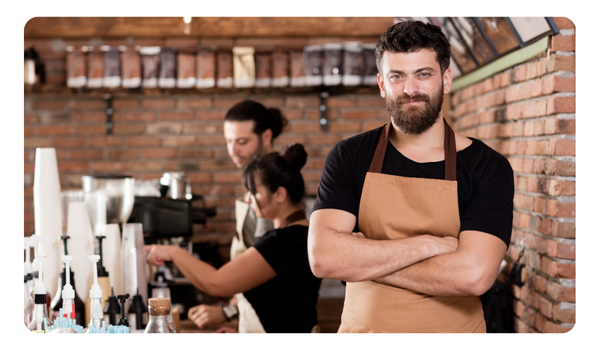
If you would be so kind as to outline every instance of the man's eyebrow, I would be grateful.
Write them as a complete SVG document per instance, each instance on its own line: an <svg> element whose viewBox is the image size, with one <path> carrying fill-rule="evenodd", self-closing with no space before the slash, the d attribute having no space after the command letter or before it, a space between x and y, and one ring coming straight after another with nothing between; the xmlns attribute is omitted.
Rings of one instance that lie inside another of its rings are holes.
<svg viewBox="0 0 600 350"><path fill-rule="evenodd" d="M423 67L416 70L415 73L419 73L425 71L434 71L434 68L430 67ZM404 74L404 71L398 70L390 70L388 74Z"/></svg>

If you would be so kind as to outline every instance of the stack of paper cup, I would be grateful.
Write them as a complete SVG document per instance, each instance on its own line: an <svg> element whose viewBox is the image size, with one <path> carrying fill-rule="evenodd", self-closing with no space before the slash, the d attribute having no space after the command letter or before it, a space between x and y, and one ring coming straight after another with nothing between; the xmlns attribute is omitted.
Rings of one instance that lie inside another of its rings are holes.
<svg viewBox="0 0 600 350"><path fill-rule="evenodd" d="M141 223L129 223L124 225L121 252L121 260L122 268L121 272L122 280L123 293L128 293L130 296L125 306L127 313L131 304L132 297L137 294L138 289L144 303L147 303L147 283L146 268L147 262L144 250L143 232Z"/></svg>
<svg viewBox="0 0 600 350"><path fill-rule="evenodd" d="M106 238L102 241L103 247L102 263L109 275L110 286L114 288L115 295L124 294L122 286L121 265L121 237L119 225L115 223L105 225L104 234Z"/></svg>
<svg viewBox="0 0 600 350"><path fill-rule="evenodd" d="M77 294L84 303L85 303L89 296L89 291L93 283L93 268L89 261L89 256L94 254L93 237L87 206L85 202L71 202L69 204L67 230L67 234L70 238L68 242L68 251L69 255L73 256L73 262L71 268L74 274L75 283L74 287Z"/></svg>
<svg viewBox="0 0 600 350"><path fill-rule="evenodd" d="M58 276L61 270L61 240L55 240L62 235L62 223L61 198L60 194L61 190L55 148L37 148L36 152L34 178L34 212L35 234L52 238L56 242L40 242L38 245L38 251L43 251L47 254L43 264L43 277L47 290L53 293L57 288Z"/></svg>

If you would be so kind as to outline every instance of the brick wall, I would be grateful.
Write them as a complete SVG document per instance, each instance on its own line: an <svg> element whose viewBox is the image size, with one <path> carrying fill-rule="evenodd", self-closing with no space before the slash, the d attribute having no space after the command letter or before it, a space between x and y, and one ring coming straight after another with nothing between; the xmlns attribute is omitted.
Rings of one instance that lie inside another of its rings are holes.
<svg viewBox="0 0 600 350"><path fill-rule="evenodd" d="M241 172L234 165L227 153L222 126L226 111L237 102L250 97L270 107L280 108L289 121L289 125L275 141L275 149L279 151L285 144L297 142L304 144L308 154L307 164L302 171L308 195L316 195L320 173L325 157L333 145L343 139L382 125L386 122L385 104L373 87L373 93L333 96L326 101L329 132L321 132L319 122L319 96L315 93L295 95L235 95L231 94L209 95L188 94L154 97L135 95L114 98L114 130L112 135L106 135L105 102L102 97L94 97L29 95L25 97L24 131L25 195L25 235L34 232L33 205L33 178L36 147L55 147L56 151L62 189L81 189L81 175L102 172L114 172L131 174L137 179L159 179L164 171L185 171L191 181L193 193L204 195L208 204L217 206L217 216L209 219L206 226L196 225L196 240L216 240L223 246L225 255L235 229L233 200L245 192L241 182Z"/></svg>
<svg viewBox="0 0 600 350"><path fill-rule="evenodd" d="M523 277L525 283L521 288L514 286L513 291L515 298L515 327L518 332L565 332L571 329L575 322L575 117L575 36L573 23L565 18L555 18L561 34L550 38L550 56L544 54L454 93L452 97L452 120L456 130L463 134L481 139L508 158L515 172L515 188L513 232L511 245L506 256L509 263L507 272L522 250L521 240L526 248L522 260L525 265Z"/></svg>

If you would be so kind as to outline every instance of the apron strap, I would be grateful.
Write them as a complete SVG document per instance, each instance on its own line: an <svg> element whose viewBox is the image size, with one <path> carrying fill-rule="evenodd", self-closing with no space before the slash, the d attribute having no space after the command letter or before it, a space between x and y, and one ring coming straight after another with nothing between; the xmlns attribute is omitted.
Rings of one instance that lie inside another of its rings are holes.
<svg viewBox="0 0 600 350"><path fill-rule="evenodd" d="M457 157L456 150L455 135L453 131L444 118L443 117L445 128L444 150L445 154L445 180L456 181L456 163Z"/></svg>
<svg viewBox="0 0 600 350"><path fill-rule="evenodd" d="M445 128L444 143L445 167L445 180L456 181L456 151L455 136L453 131L444 118L443 119ZM369 172L377 173L381 173L384 158L389 140L389 134L392 127L391 120L385 126L380 136L378 144L370 165Z"/></svg>
<svg viewBox="0 0 600 350"><path fill-rule="evenodd" d="M303 210L299 210L294 212L285 218L281 224L279 228L284 228L288 226L292 223L306 218L305 213Z"/></svg>

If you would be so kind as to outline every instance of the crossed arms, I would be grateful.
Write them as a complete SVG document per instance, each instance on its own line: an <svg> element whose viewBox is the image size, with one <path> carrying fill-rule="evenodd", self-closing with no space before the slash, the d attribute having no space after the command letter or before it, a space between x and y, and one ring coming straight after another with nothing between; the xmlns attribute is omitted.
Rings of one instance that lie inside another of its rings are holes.
<svg viewBox="0 0 600 350"><path fill-rule="evenodd" d="M399 287L435 296L458 296L481 295L491 288L497 276L497 272L506 250L506 244L500 239L492 235L478 231L462 231L458 239L451 237L442 238L431 235L427 235L391 240L374 240L366 238L359 232L352 232L357 218L352 214L338 209L322 209L311 213L308 241L308 254L312 272L319 278L329 278L352 282L375 280Z"/></svg>

